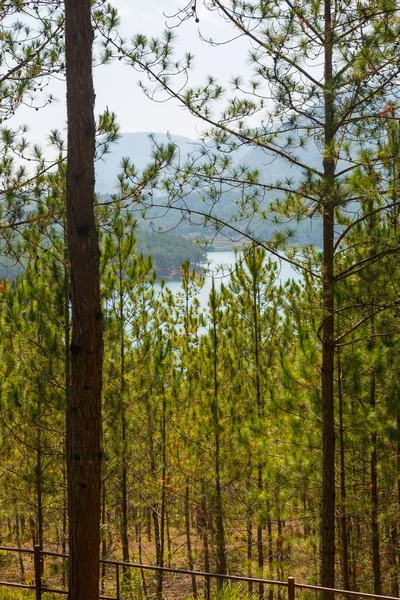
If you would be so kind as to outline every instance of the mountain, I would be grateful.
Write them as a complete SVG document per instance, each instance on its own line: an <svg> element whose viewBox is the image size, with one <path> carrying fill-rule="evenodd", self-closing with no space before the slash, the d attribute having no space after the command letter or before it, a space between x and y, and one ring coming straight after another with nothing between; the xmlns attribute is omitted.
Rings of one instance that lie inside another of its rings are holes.
<svg viewBox="0 0 400 600"><path fill-rule="evenodd" d="M138 170L141 170L147 166L151 159L153 143L150 137L150 133L144 132L137 132L135 133L123 133L118 141L110 146L110 151L100 160L96 164L96 192L100 194L110 193L114 193L118 186L117 175L121 170L122 158L129 158L135 165ZM184 160L191 151L193 153L195 141L189 138L177 135L170 134L154 133L153 136L156 142L166 144L173 142L177 145L180 151L182 160Z"/></svg>
<svg viewBox="0 0 400 600"><path fill-rule="evenodd" d="M96 190L98 194L113 194L118 188L117 174L121 171L122 158L129 158L135 165L139 171L147 166L150 161L153 144L149 133L123 133L119 141L110 147L110 151L96 164ZM301 168L291 165L280 156L271 157L260 147L249 147L244 145L235 151L234 157L236 162L261 171L261 180L269 184L286 178L301 179ZM313 221L308 220L298 223L290 222L285 225L277 225L262 219L252 219L251 230L259 238L268 239L278 231L288 227L294 231L292 241L297 244L310 243L320 246L322 238L322 229L320 220L317 215ZM179 211L165 211L165 209L155 209L147 212L147 222L156 221L161 230L183 235L195 234L200 237L205 234L204 227L199 223L198 228L184 221ZM195 153L197 141L180 135L155 133L153 137L156 142L166 144L172 142L179 148L180 160L184 161L190 153ZM305 147L295 152L298 160L316 168L321 168L321 155L312 139ZM236 194L233 191L226 193L215 214L223 221L229 221L236 210ZM191 210L204 210L205 206L197 194L191 194L185 201L185 206ZM274 191L266 194L266 203L279 197L279 192ZM249 226L249 220L243 220L239 226L243 229ZM137 218L141 221L140 211ZM178 200L174 206L180 205Z"/></svg>
<svg viewBox="0 0 400 600"><path fill-rule="evenodd" d="M199 146L199 142L190 138L178 135L172 134L141 132L133 133L122 133L120 139L111 145L108 153L100 160L96 164L96 192L100 194L111 194L115 192L118 186L117 175L121 170L121 163L124 158L129 158L134 164L139 171L146 167L151 160L151 155L153 147L152 137L157 144L165 144L173 143L179 148L179 158L181 162L185 161L189 154L194 154ZM235 161L247 164L247 157L249 154L249 160L254 161L253 152L258 152L259 158L263 158L263 153L259 149L255 149L249 152L248 146L243 146L234 151Z"/></svg>

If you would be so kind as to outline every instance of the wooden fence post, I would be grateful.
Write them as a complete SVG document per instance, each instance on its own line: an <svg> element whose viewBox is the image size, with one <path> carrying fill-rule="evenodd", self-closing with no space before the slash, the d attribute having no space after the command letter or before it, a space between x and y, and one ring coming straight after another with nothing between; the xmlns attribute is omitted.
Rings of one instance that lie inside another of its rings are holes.
<svg viewBox="0 0 400 600"><path fill-rule="evenodd" d="M42 600L42 581L41 574L42 564L41 547L38 545L34 545L34 562L35 582L35 586L36 600Z"/></svg>
<svg viewBox="0 0 400 600"><path fill-rule="evenodd" d="M116 588L117 600L120 600L120 578L119 565L117 562L116 567Z"/></svg>
<svg viewBox="0 0 400 600"><path fill-rule="evenodd" d="M205 578L205 588L204 592L205 592L204 596L206 600L210 600L211 594L210 578L209 575L206 575Z"/></svg>
<svg viewBox="0 0 400 600"><path fill-rule="evenodd" d="M288 600L295 600L295 581L294 577L288 577Z"/></svg>

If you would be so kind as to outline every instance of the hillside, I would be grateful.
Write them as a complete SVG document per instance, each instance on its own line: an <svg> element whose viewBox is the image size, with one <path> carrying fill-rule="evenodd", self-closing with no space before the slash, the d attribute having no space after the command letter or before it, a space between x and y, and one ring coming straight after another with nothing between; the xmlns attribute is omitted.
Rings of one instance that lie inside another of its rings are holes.
<svg viewBox="0 0 400 600"><path fill-rule="evenodd" d="M128 157L140 171L151 161L152 143L149 133L124 133L118 142L112 146L110 153L97 163L96 174L96 188L99 195L113 194L117 187L117 174L121 169L122 159ZM239 229L248 231L259 238L268 239L279 231L290 229L293 233L291 241L296 244L313 244L320 247L322 239L322 229L320 217L316 216L311 220L305 220L299 223L293 222L278 224L260 218L243 220L237 225ZM279 178L300 176L300 169L288 165L284 159L278 158L272 159L261 149L243 147L235 152L236 162L261 170L263 182L271 182ZM200 218L190 223L183 219L180 210L172 210L166 213L165 209L155 208L147 211L145 219L138 209L137 218L144 223L155 221L156 227L165 232L171 231L175 234L186 236L195 234L198 238L205 234L203 222ZM180 160L184 161L188 154L195 151L196 141L186 137L156 133L154 137L157 143L165 143L174 142L179 148ZM237 209L236 196L233 192L226 192L223 197L223 201L218 204L213 211L213 215L226 222L230 222ZM185 200L185 207L193 211L206 211L204 199L198 194L191 194ZM307 155L307 161L317 165L320 159L316 147L311 144L299 152L300 159ZM266 195L266 204L276 198L276 193L271 193ZM167 198L159 197L158 204L167 205ZM179 209L179 201L175 201L174 206Z"/></svg>
<svg viewBox="0 0 400 600"><path fill-rule="evenodd" d="M180 277L180 269L183 262L188 261L194 265L199 265L207 261L206 253L200 247L191 241L179 236L168 234L163 234L157 233L140 228L135 233L137 248L137 253L147 256L152 256L158 277L167 278L173 278Z"/></svg>

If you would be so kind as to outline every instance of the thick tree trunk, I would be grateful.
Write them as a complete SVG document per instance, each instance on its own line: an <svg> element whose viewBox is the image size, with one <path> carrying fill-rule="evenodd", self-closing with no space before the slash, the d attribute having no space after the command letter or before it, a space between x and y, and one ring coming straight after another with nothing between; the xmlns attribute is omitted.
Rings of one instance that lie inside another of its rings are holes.
<svg viewBox="0 0 400 600"><path fill-rule="evenodd" d="M334 123L333 58L333 33L331 0L325 0L325 62L324 66L325 86L324 94L325 114L324 195L323 226L323 253L322 276L323 310L322 337L322 367L321 376L322 398L322 450L323 470L321 524L321 585L332 589L335 584L335 475L334 471L335 459L334 398L334 245L334 183L335 161L334 153L335 135ZM334 594L330 592L323 592L323 600L334 600Z"/></svg>
<svg viewBox="0 0 400 600"><path fill-rule="evenodd" d="M71 396L67 411L67 459L69 518L69 600L98 600L99 594L100 499L101 485L101 398L103 345L99 279L99 255L98 238L94 213L94 159L95 147L94 94L92 78L92 51L93 33L91 23L91 0L65 0L66 69L67 79L68 157L66 187L68 243L71 271L72 339L71 347Z"/></svg>
<svg viewBox="0 0 400 600"><path fill-rule="evenodd" d="M334 471L335 445L334 410L333 378L334 360L334 348L333 339L334 327L333 304L333 257L332 253L333 241L333 209L327 208L324 212L324 278L323 282L324 306L323 339L322 384L323 467L322 498L321 525L321 586L333 588L335 584L334 564L335 560L335 475ZM333 600L333 593L324 591L324 600Z"/></svg>

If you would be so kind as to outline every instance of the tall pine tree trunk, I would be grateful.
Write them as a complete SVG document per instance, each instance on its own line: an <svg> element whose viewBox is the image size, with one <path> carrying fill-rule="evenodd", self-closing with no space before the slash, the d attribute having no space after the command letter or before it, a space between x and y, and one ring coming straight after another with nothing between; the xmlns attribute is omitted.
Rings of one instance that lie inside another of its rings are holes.
<svg viewBox="0 0 400 600"><path fill-rule="evenodd" d="M210 570L210 566L209 539L209 522L205 492L204 485L202 487L202 503L201 507L202 511L203 528L203 545L204 567L204 571L209 574ZM211 592L210 585L210 578L206 576L204 587L204 597L209 600Z"/></svg>
<svg viewBox="0 0 400 600"><path fill-rule="evenodd" d="M189 570L194 571L194 561L193 557L191 536L190 519L190 503L189 499L190 493L190 482L189 477L186 478L185 501L184 511L185 513L185 520L186 534L187 550ZM192 574L191 579L193 597L197 597L197 586L196 577Z"/></svg>
<svg viewBox="0 0 400 600"><path fill-rule="evenodd" d="M36 494L37 527L37 542L42 549L43 547L43 478L42 455L42 440L40 423L37 426L36 449L36 469L35 467L36 476L35 480ZM38 417L40 420L41 410L41 402L39 398L38 405ZM42 563L41 562L43 568L43 561Z"/></svg>
<svg viewBox="0 0 400 600"><path fill-rule="evenodd" d="M378 500L378 488L377 465L377 435L376 430L373 430L371 437L372 450L370 459L371 477L371 520L372 534L371 538L372 552L372 561L374 584L374 593L380 595L382 592L381 577L380 554L380 544L378 518L379 511ZM370 406L374 412L376 405L376 385L375 370L372 365L370 377ZM374 329L374 325L372 321L372 333Z"/></svg>
<svg viewBox="0 0 400 600"><path fill-rule="evenodd" d="M21 536L20 525L20 517L19 510L17 507L16 516L16 538L17 546L18 548L22 548ZM18 553L19 562L20 568L21 582L25 584L25 571L23 559L23 553Z"/></svg>
<svg viewBox="0 0 400 600"><path fill-rule="evenodd" d="M252 578L253 574L252 564L253 556L252 548L253 550L253 537L252 508L250 502L248 502L247 513L247 522L246 526L247 534L247 576ZM248 583L248 591L250 595L253 590L252 582L250 580ZM249 475L247 482L247 489L251 489L251 480ZM251 463L251 459L249 462Z"/></svg>
<svg viewBox="0 0 400 600"><path fill-rule="evenodd" d="M120 338L120 404L121 434L121 442L122 446L121 453L121 477L120 481L121 497L121 522L120 526L122 553L123 562L126 563L130 561L129 543L128 534L129 525L128 520L128 487L127 480L128 476L127 437L126 403L125 396L126 390L125 367L125 334L124 311L124 292L123 275L124 266L121 257L121 250L118 246L119 256L119 308ZM122 568L123 574L123 589L125 590L130 580L130 570L124 564Z"/></svg>
<svg viewBox="0 0 400 600"><path fill-rule="evenodd" d="M334 180L335 166L334 149L335 143L333 73L333 32L331 0L325 0L325 54L324 67L325 87L324 94L325 116L325 154L323 162L324 170L323 246L322 283L323 300L322 349L322 435L323 439L322 444L323 476L322 487L321 532L321 586L333 588L335 584L335 475L334 471L335 447L334 408L334 251ZM330 592L323 592L323 600L334 600L334 594Z"/></svg>
<svg viewBox="0 0 400 600"><path fill-rule="evenodd" d="M102 487L101 518L101 557L103 561L107 559L107 547L106 524L106 482L105 477L102 482ZM103 562L101 565L101 594L104 595L105 589L106 563Z"/></svg>
<svg viewBox="0 0 400 600"><path fill-rule="evenodd" d="M274 559L273 554L273 545L272 524L271 513L269 500L268 499L266 506L267 529L268 549L268 559L269 575L269 579L273 580L273 563ZM274 592L273 586L270 584L268 596L269 600L273 600Z"/></svg>
<svg viewBox="0 0 400 600"><path fill-rule="evenodd" d="M64 308L64 331L65 347L64 352L65 374L64 384L65 386L65 405L67 410L69 405L71 396L71 364L70 345L71 341L70 304L70 274L67 232L67 225L65 220L64 222ZM68 524L68 502L67 479L67 466L64 459L63 466L63 508L62 525L63 529L62 540L62 552L65 556L67 552ZM63 560L62 569L62 583L64 588L66 587L68 572L67 560Z"/></svg>
<svg viewBox="0 0 400 600"><path fill-rule="evenodd" d="M94 94L92 75L92 54L93 32L91 22L91 0L65 0L66 71L67 79L68 156L66 184L68 247L70 257L72 322L71 364L71 396L67 411L67 463L69 519L69 600L99 600L100 500L101 484L101 400L103 344L99 278L99 256L98 238L94 213L94 163L95 145Z"/></svg>
<svg viewBox="0 0 400 600"><path fill-rule="evenodd" d="M346 492L345 464L344 441L343 414L342 374L340 356L340 350L338 350L338 387L339 409L339 431L340 453L340 491L341 515L340 513L342 556L342 570L343 586L345 590L350 589L349 572L349 563L348 540L349 539L347 521Z"/></svg>

